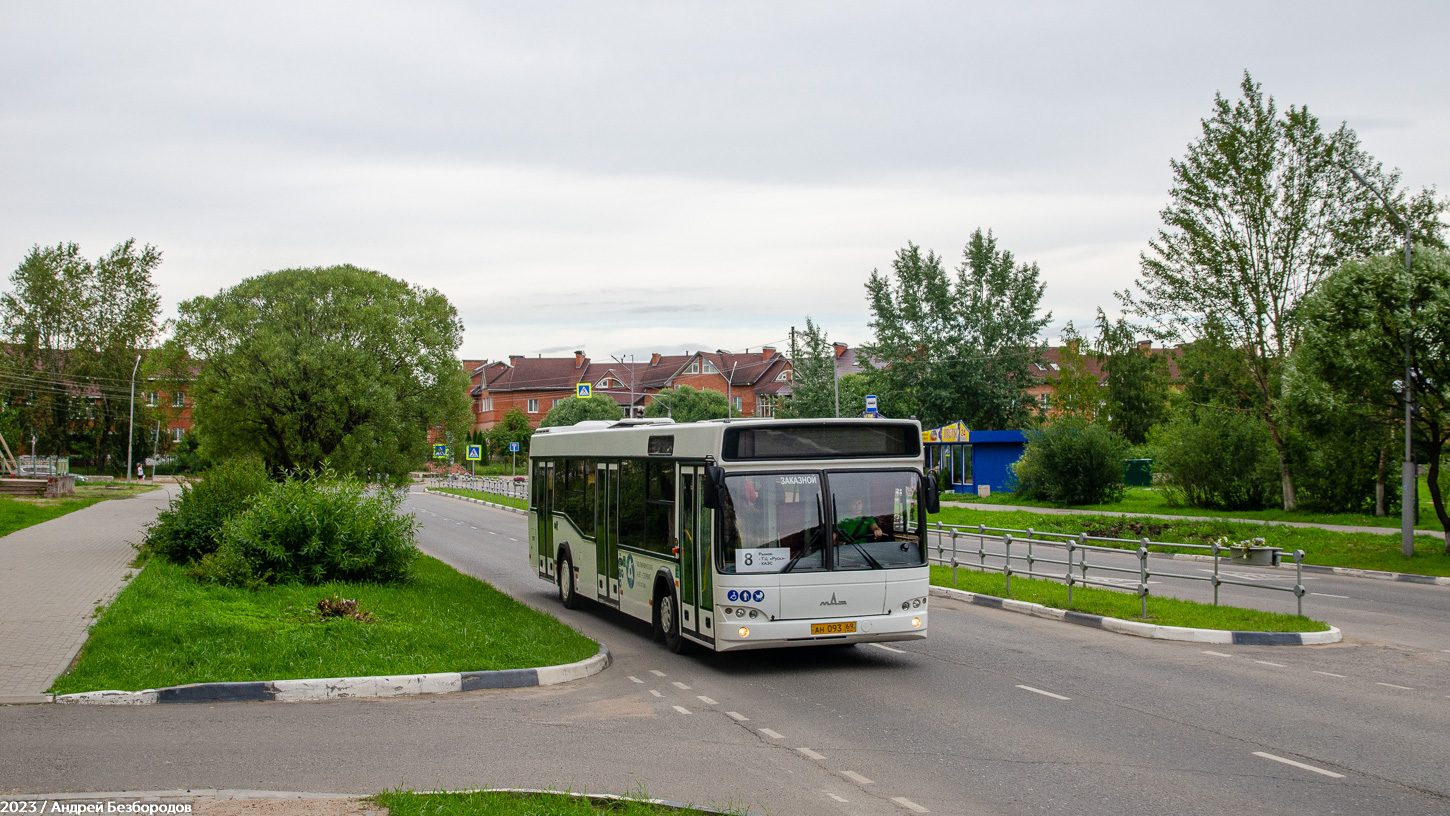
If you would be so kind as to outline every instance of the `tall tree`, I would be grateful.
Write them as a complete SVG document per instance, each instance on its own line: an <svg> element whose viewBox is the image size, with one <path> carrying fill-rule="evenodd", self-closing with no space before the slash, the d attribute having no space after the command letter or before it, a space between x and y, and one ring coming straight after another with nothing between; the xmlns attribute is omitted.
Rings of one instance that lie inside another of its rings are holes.
<svg viewBox="0 0 1450 816"><path fill-rule="evenodd" d="M1059 414L1078 418L1091 423L1097 418L1102 398L1099 378L1088 366L1084 340L1069 320L1062 333L1062 345L1059 352L1056 378L1052 383L1054 402L1053 406Z"/></svg>
<svg viewBox="0 0 1450 816"><path fill-rule="evenodd" d="M977 229L970 238L955 276L949 276L937 255L911 244L898 252L887 275L874 270L867 285L875 341L864 350L889 396L882 411L892 416L918 415L927 426L962 420L975 429L1022 427L1033 416L1024 392L1030 382L1029 366L1042 358L1038 335L1052 316L1037 314L1044 289L1037 264L1018 264L1010 251L998 249L996 237Z"/></svg>
<svg viewBox="0 0 1450 816"><path fill-rule="evenodd" d="M807 316L805 330L792 337L791 361L792 365L791 397L777 414L784 418L815 418L836 416L837 377L835 352L826 333Z"/></svg>
<svg viewBox="0 0 1450 816"><path fill-rule="evenodd" d="M1345 125L1327 133L1305 107L1290 106L1283 113L1246 71L1237 102L1216 94L1212 117L1202 120L1202 134L1181 160L1171 161L1174 182L1168 206L1161 213L1164 225L1141 258L1140 294L1119 293L1129 311L1155 321L1164 336L1183 339L1199 338L1212 321L1222 329L1228 345L1238 351L1254 388L1255 412L1267 423L1279 457L1284 507L1295 508L1295 490L1289 446L1290 428L1280 406L1279 374L1284 358L1298 343L1297 305L1341 260L1392 247L1398 238L1392 223L1382 217L1382 204L1355 182L1349 171L1353 167L1382 189L1391 190L1400 207L1414 212L1425 228L1439 236L1438 216L1445 206L1427 189L1407 203L1396 172L1389 172L1360 149L1355 133Z"/></svg>
<svg viewBox="0 0 1450 816"><path fill-rule="evenodd" d="M695 389L687 385L683 385L675 389L667 390L651 395L651 400L645 410L645 417L671 417L676 423L693 422L705 419L724 418L730 415L729 402L725 394L709 389Z"/></svg>
<svg viewBox="0 0 1450 816"><path fill-rule="evenodd" d="M1305 340L1292 359L1295 371L1323 382L1342 405L1373 404L1386 413L1404 414L1405 342L1410 344L1411 380L1415 409L1412 438L1422 460L1429 464L1429 491L1440 524L1450 529L1446 498L1440 486L1441 458L1450 439L1450 251L1420 246L1407 277L1401 256L1387 255L1342 264L1302 306Z"/></svg>
<svg viewBox="0 0 1450 816"><path fill-rule="evenodd" d="M195 427L204 451L213 458L255 452L274 470L311 471L327 460L335 471L359 473L366 469L399 477L429 458L428 432L436 427L459 437L470 421L466 379L455 357L463 328L454 308L440 292L406 284L377 272L346 266L282 270L247 279L211 297L199 297L181 304L169 355L172 365L202 364L193 386Z"/></svg>
<svg viewBox="0 0 1450 816"><path fill-rule="evenodd" d="M1144 444L1149 429L1167 419L1171 391L1168 361L1166 354L1156 354L1138 344L1138 330L1122 317L1111 323L1102 309L1098 309L1096 323L1098 330L1096 345L1097 359L1107 378L1105 409L1110 429L1120 434L1130 443L1135 445Z"/></svg>
<svg viewBox="0 0 1450 816"><path fill-rule="evenodd" d="M503 461L516 462L519 456L525 457L526 467L530 441L533 431L527 415L521 408L515 407L509 409L495 426L488 431L488 442L491 454ZM519 450L515 453L510 450L511 443L519 443Z"/></svg>
<svg viewBox="0 0 1450 816"><path fill-rule="evenodd" d="M586 399L574 398L559 401L551 409L540 423L540 427L569 426L586 420L604 420L609 421L622 419L624 415L623 409L613 398L602 394L595 394Z"/></svg>
<svg viewBox="0 0 1450 816"><path fill-rule="evenodd" d="M33 248L11 276L11 289L0 301L0 320L10 344L8 359L2 362L7 403L16 406L17 421L25 433L35 433L43 450L92 458L97 466L126 457L130 420L131 376L137 357L155 342L159 328L160 300L150 276L161 261L161 252L151 245L137 246L134 240L126 240L93 262L84 257L75 243ZM138 400L137 427L144 428L150 422L143 400Z"/></svg>

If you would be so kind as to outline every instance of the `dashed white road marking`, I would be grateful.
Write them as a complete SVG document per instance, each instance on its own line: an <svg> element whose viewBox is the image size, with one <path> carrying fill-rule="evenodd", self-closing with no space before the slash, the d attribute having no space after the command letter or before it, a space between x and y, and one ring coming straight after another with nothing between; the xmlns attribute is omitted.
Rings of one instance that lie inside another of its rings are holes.
<svg viewBox="0 0 1450 816"><path fill-rule="evenodd" d="M928 809L904 797L893 797L892 801L916 813L930 813Z"/></svg>
<svg viewBox="0 0 1450 816"><path fill-rule="evenodd" d="M665 696L661 692L651 689L650 692L654 697L658 698L662 698Z"/></svg>
<svg viewBox="0 0 1450 816"><path fill-rule="evenodd" d="M1329 672L1314 670L1314 673L1337 678L1345 678L1344 675L1337 674Z"/></svg>
<svg viewBox="0 0 1450 816"><path fill-rule="evenodd" d="M718 703L716 701L706 696L700 695L696 698L708 705L715 705Z"/></svg>
<svg viewBox="0 0 1450 816"><path fill-rule="evenodd" d="M858 783L864 785L869 784L873 784L873 780L867 778L853 771L846 770L841 772L841 775Z"/></svg>
<svg viewBox="0 0 1450 816"><path fill-rule="evenodd" d="M1252 753L1256 756L1289 765L1333 778L1344 778L1344 775L1324 769L1261 751L1257 751Z"/></svg>
<svg viewBox="0 0 1450 816"><path fill-rule="evenodd" d="M814 751L806 747L797 747L796 750L803 755L816 760L824 760L825 756Z"/></svg>
<svg viewBox="0 0 1450 816"><path fill-rule="evenodd" d="M642 684L644 681L634 676L629 676L628 679L635 683Z"/></svg>
<svg viewBox="0 0 1450 816"><path fill-rule="evenodd" d="M1284 664L1273 663L1273 662L1262 660L1255 660L1254 662L1259 664L1277 667L1285 667Z"/></svg>
<svg viewBox="0 0 1450 816"><path fill-rule="evenodd" d="M657 670L650 670L650 673L658 677L663 677L668 676L664 672Z"/></svg>
<svg viewBox="0 0 1450 816"><path fill-rule="evenodd" d="M1017 684L1017 688L1055 699L1065 701L1070 700L1071 698L1025 685Z"/></svg>
<svg viewBox="0 0 1450 816"><path fill-rule="evenodd" d="M676 705L673 707L678 713L687 715L692 713L687 709L682 706Z"/></svg>
<svg viewBox="0 0 1450 816"><path fill-rule="evenodd" d="M774 739L783 739L784 737L779 733L767 728L759 728L759 733Z"/></svg>
<svg viewBox="0 0 1450 816"><path fill-rule="evenodd" d="M748 721L749 718L737 712L729 711L725 713L733 719L739 722Z"/></svg>
<svg viewBox="0 0 1450 816"><path fill-rule="evenodd" d="M826 791L826 795L830 798L837 802L844 803L850 802L849 800L834 793Z"/></svg>
<svg viewBox="0 0 1450 816"><path fill-rule="evenodd" d="M1400 685L1382 682L1378 682L1375 684L1379 685L1402 690L1415 690L1411 687L1408 687Z"/></svg>
<svg viewBox="0 0 1450 816"><path fill-rule="evenodd" d="M487 533L491 535L495 535L499 534L497 532L492 530L488 530Z"/></svg>
<svg viewBox="0 0 1450 816"><path fill-rule="evenodd" d="M691 690L691 687L683 683L684 682L674 681L672 685L682 690Z"/></svg>
<svg viewBox="0 0 1450 816"><path fill-rule="evenodd" d="M513 537L509 537L509 540L512 541L516 542L519 540L518 539Z"/></svg>
<svg viewBox="0 0 1450 816"><path fill-rule="evenodd" d="M1223 653L1214 651L1206 650L1202 650L1202 653L1208 655L1218 657L1224 657L1226 658L1233 657L1233 655Z"/></svg>
<svg viewBox="0 0 1450 816"><path fill-rule="evenodd" d="M901 649L895 648L877 643L870 643L869 645L875 648L893 653L904 654L907 652Z"/></svg>
<svg viewBox="0 0 1450 816"><path fill-rule="evenodd" d="M1309 593L1309 595L1334 598L1341 599L1347 599L1350 597L1341 595L1327 593L1313 592Z"/></svg>

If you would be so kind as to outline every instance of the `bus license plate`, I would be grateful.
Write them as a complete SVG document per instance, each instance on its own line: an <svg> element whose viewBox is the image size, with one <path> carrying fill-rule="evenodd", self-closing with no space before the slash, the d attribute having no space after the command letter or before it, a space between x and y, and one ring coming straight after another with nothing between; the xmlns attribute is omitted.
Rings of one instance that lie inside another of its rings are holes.
<svg viewBox="0 0 1450 816"><path fill-rule="evenodd" d="M827 635L856 633L856 621L848 622L830 623L812 624L811 629L811 635Z"/></svg>

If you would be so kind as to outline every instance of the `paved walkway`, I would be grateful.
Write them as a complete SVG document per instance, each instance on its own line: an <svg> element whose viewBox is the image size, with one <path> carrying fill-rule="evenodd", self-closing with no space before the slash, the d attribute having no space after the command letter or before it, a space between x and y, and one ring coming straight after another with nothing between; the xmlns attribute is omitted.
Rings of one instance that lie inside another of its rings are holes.
<svg viewBox="0 0 1450 816"><path fill-rule="evenodd" d="M1094 515L1175 520L1208 521L1220 521L1251 524L1270 524L1306 528L1316 528L1337 532L1382 534L1399 536L1401 532L1399 527L1358 526L1272 520L1140 513L1027 506L1016 506L954 501L944 496L944 500L957 507L976 510L999 511L1021 511L1053 515ZM1444 539L1445 533L1440 531L1419 529L1416 534Z"/></svg>
<svg viewBox="0 0 1450 816"><path fill-rule="evenodd" d="M0 703L41 702L50 699L45 690L69 665L86 639L95 605L108 601L122 587L136 553L130 542L140 542L145 527L166 504L173 486L163 484L161 489L126 499L109 500L0 538Z"/></svg>

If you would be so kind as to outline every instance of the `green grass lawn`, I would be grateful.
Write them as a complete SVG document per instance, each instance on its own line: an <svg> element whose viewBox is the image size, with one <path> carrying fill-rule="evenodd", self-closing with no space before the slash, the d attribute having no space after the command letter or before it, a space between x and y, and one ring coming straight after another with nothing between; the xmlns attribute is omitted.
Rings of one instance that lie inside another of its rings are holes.
<svg viewBox="0 0 1450 816"><path fill-rule="evenodd" d="M34 525L47 521L90 506L107 499L124 498L157 489L151 486L140 486L112 488L104 485L77 485L74 496L58 498L40 498L0 497L0 537Z"/></svg>
<svg viewBox="0 0 1450 816"><path fill-rule="evenodd" d="M435 793L391 791L372 797L372 801L386 808L394 816L604 816L702 816L702 811L689 808L681 810L629 799L598 802L580 797L549 793L519 794L496 791L486 791L463 793ZM745 808L726 813L748 813Z"/></svg>
<svg viewBox="0 0 1450 816"><path fill-rule="evenodd" d="M1131 539L1147 537L1154 541L1169 543L1209 544L1223 535L1236 542L1262 536L1268 546L1282 547L1288 554L1299 548L1305 551L1305 563L1442 576L1450 576L1450 557L1445 554L1443 541L1427 536L1416 537L1414 558L1401 556L1399 536L1370 533L1344 533L1263 523L1243 523L1170 519L1127 518L1104 515L1054 515L1021 511L994 511L944 505L941 513L930 518L944 523L1019 529Z"/></svg>
<svg viewBox="0 0 1450 816"><path fill-rule="evenodd" d="M1399 554L1399 536L1370 533L1343 533L1311 528L1289 528L1269 523L1201 522L1185 519L1125 519L1121 516L1056 516L1019 510L974 510L969 507L942 506L941 512L930 519L951 525L985 525L991 528L1027 529L1131 539L1148 538L1168 544L1210 544L1223 535L1236 542L1261 537L1268 546L1281 546L1288 553L1302 548L1305 564L1431 575L1450 575L1450 556L1444 552L1444 542L1429 536L1416 536L1414 559Z"/></svg>
<svg viewBox="0 0 1450 816"><path fill-rule="evenodd" d="M430 487L431 492L439 492L479 499L520 509L526 509L525 500L490 492L462 488Z"/></svg>
<svg viewBox="0 0 1450 816"><path fill-rule="evenodd" d="M984 504L1065 508L1111 512L1249 519L1268 521L1286 521L1355 526L1379 527L1398 530L1401 522L1398 510L1385 517L1353 513L1320 513L1308 511L1286 511L1281 509L1249 510L1216 510L1169 504L1158 488L1127 488L1120 502L1086 505L1064 505L1043 501L1022 498L1013 493L995 493L984 499L971 494L945 494L943 498L968 504ZM1420 520L1415 529L1442 531L1443 527L1435 514L1425 477L1420 477Z"/></svg>
<svg viewBox="0 0 1450 816"><path fill-rule="evenodd" d="M154 558L98 618L74 668L57 679L52 691L59 694L95 690L134 690L197 682L296 679L525 668L574 662L597 654L598 644L559 622L432 558L419 556L411 583L395 586L360 583L277 586L255 591L201 584L188 578L186 568ZM377 618L374 622L318 618L316 603L331 596L353 599Z"/></svg>
<svg viewBox="0 0 1450 816"><path fill-rule="evenodd" d="M957 570L955 588L976 593L1031 602L1054 608L1163 625L1236 631L1304 632L1327 631L1329 627L1323 622L1292 614L1270 612L1227 606L1217 606L1172 598L1148 596L1148 618L1142 618L1140 600L1136 594L1090 587L1074 587L1072 605L1068 604L1066 584L1054 581L1013 576L1010 595L1006 594L1006 579L1002 574L962 568ZM952 568L948 566L931 566L931 584L953 588ZM1292 596L1285 594L1286 606L1292 607Z"/></svg>

